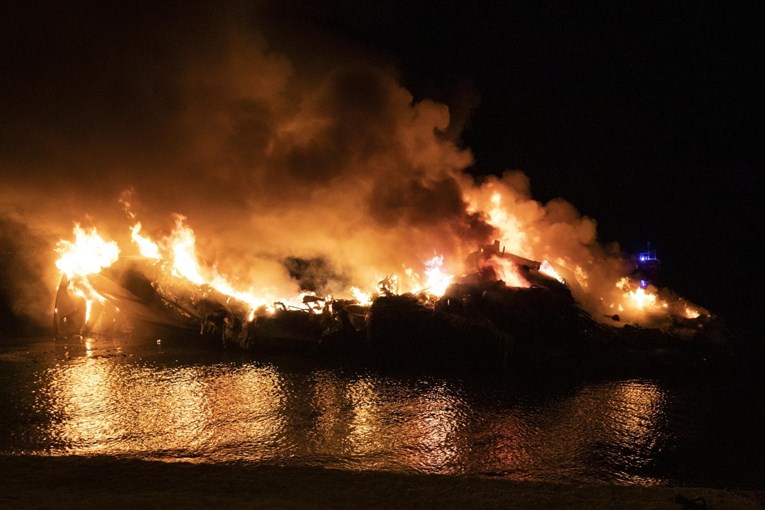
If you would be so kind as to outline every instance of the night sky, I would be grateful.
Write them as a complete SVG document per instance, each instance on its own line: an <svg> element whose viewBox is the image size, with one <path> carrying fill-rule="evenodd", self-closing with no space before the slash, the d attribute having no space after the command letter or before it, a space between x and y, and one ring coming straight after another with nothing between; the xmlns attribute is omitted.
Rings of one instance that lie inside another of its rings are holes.
<svg viewBox="0 0 765 510"><path fill-rule="evenodd" d="M625 251L635 253L651 242L663 263L662 283L744 328L753 328L762 302L762 233L759 194L763 90L761 23L763 7L738 3L710 8L697 2L673 2L671 6L612 3L546 7L537 2L470 3L366 2L355 4L334 1L254 3L251 8L264 23L259 25L271 47L292 57L296 66L318 66L333 53L344 52L356 58L368 58L395 69L401 82L417 99L430 98L450 105L454 131L476 159L469 171L478 177L518 168L530 177L533 197L543 202L561 196L597 222L601 241L618 241ZM2 163L27 157L18 118L45 117L52 126L59 112L49 104L75 90L83 69L116 59L130 59L130 45L137 41L151 46L155 33L172 42L175 14L185 11L184 3L153 7L148 25L140 7L74 2L57 6L18 4L3 14L0 56L4 68L0 120L11 127L0 144ZM128 120L154 111L124 113L112 95L93 102L72 94L73 101ZM103 83L119 89L119 74L107 76ZM207 21L198 18L193 27L204 32ZM177 44L188 44L191 39L184 33ZM110 129L131 131L119 122ZM163 55L157 55L156 66L164 65ZM23 106L33 98L38 108ZM84 119L90 112L78 110Z"/></svg>

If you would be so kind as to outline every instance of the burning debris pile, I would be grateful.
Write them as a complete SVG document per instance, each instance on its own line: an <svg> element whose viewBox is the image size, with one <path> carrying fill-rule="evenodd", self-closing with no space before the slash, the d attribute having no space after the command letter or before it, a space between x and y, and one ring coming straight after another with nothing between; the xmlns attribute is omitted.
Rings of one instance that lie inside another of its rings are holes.
<svg viewBox="0 0 765 510"><path fill-rule="evenodd" d="M0 311L49 324L47 308L58 283L54 325L59 336L104 334L157 338L159 328L245 348L381 352L380 356L479 358L489 362L606 351L609 345L701 345L711 341L718 320L703 309L653 285L646 265L640 270L615 244L600 244L595 223L561 198L542 203L531 198L529 179L519 171L479 168L460 135L473 102L454 96L451 107L408 91L389 61L337 43L273 21L267 12L236 2L152 9L96 10L61 23L56 11L42 9L43 26L27 15L13 42L18 72L7 73L8 93L0 96L8 112L1 141L0 239L23 264L6 263L0 278L12 282L0 296ZM72 218L88 222L69 236ZM113 201L120 195L130 223ZM55 276L52 248L58 239ZM124 30L112 30L116 19Z"/></svg>
<svg viewBox="0 0 765 510"><path fill-rule="evenodd" d="M633 274L620 277L613 286L620 300L606 303L601 297L599 310L586 309L593 301L586 291L587 275L581 267L555 266L545 259L540 262L508 252L498 240L467 255L458 277L449 273L443 256L437 255L423 262L422 274L406 266L401 274L381 275L376 284L365 288L349 285L337 295L316 293L327 286L328 263L291 257L283 263L303 291L289 299L235 288L215 266L203 266L197 258L195 233L179 215L173 230L159 242L142 233L141 223L135 222L130 230L134 255L123 255L116 242L104 240L94 228L87 230L75 225L75 241L59 241L57 266L63 273L56 299L54 321L57 337L93 335L122 336L137 339L176 338L188 341L193 338L246 350L306 355L357 356L384 362L425 364L433 362L474 366L505 366L513 363L566 364L654 365L696 360L722 350L726 337L720 320L681 299L655 289L645 279L648 273L637 263ZM634 318L625 323L619 314ZM560 275L571 274L573 281Z"/></svg>

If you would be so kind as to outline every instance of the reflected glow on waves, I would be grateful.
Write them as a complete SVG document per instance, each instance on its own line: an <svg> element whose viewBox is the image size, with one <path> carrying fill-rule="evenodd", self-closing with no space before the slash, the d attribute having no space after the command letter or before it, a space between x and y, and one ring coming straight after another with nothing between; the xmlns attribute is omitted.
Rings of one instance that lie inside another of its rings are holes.
<svg viewBox="0 0 765 510"><path fill-rule="evenodd" d="M291 371L271 364L255 362L229 362L154 364L122 358L94 357L88 349L85 357L63 361L41 372L35 392L35 406L50 417L32 425L39 428L22 447L25 453L120 455L150 459L208 462L233 461L312 465L348 469L374 469L436 473L482 473L521 479L572 481L610 480L627 483L663 483L645 473L666 442L663 390L651 382L627 381L593 384L531 403L471 387L458 379L399 377L332 370Z"/></svg>

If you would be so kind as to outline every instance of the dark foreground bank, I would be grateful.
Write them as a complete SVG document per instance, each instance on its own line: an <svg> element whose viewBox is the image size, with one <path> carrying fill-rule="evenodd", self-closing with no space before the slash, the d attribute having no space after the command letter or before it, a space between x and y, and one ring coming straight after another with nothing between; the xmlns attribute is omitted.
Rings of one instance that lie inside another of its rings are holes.
<svg viewBox="0 0 765 510"><path fill-rule="evenodd" d="M765 498L762 492L730 492L716 489L598 485L581 486L511 481L485 478L344 471L315 468L240 465L169 463L99 457L22 457L0 456L0 508L249 508L391 508L404 509L440 508L503 508L526 509L553 508L610 509L680 509L684 506L676 501L678 495L689 499L704 498L708 509L761 509Z"/></svg>

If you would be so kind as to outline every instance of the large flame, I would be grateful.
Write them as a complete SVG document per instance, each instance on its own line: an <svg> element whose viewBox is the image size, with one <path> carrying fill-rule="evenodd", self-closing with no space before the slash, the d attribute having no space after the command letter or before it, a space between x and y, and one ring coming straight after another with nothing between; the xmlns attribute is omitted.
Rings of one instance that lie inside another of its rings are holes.
<svg viewBox="0 0 765 510"><path fill-rule="evenodd" d="M624 301L619 305L624 309L625 305L635 310L642 311L652 311L656 310L663 305L655 293L640 286L636 286L629 278L623 277L616 283L616 287L623 292Z"/></svg>
<svg viewBox="0 0 765 510"><path fill-rule="evenodd" d="M429 293L438 297L442 296L453 279L453 275L447 274L443 272L444 259L443 255L437 255L425 263L426 285L426 289Z"/></svg>
<svg viewBox="0 0 765 510"><path fill-rule="evenodd" d="M86 230L76 223L73 230L76 241L60 240L54 250L60 255L55 264L67 277L67 287L70 293L83 299L85 304L85 323L90 322L94 303L99 302L103 303L106 299L96 291L88 279L88 275L100 273L102 269L109 267L118 260L120 251L116 241L105 241L98 233L95 227Z"/></svg>
<svg viewBox="0 0 765 510"><path fill-rule="evenodd" d="M60 240L57 244L55 250L60 256L54 264L71 279L77 276L86 276L90 274L99 273L102 269L110 266L118 260L120 251L117 243L113 241L107 242L99 235L95 227L85 230L78 224L74 225L75 242Z"/></svg>
<svg viewBox="0 0 765 510"><path fill-rule="evenodd" d="M525 279L517 265L510 260L496 256L490 258L488 262L495 271L497 277L505 283L508 287L526 288L530 287L530 283Z"/></svg>
<svg viewBox="0 0 765 510"><path fill-rule="evenodd" d="M207 279L202 276L201 268L198 262L196 252L196 240L194 231L185 224L186 217L179 215L176 218L175 227L169 239L169 245L172 251L172 270L174 275L182 277L198 285L208 283Z"/></svg>
<svg viewBox="0 0 765 510"><path fill-rule="evenodd" d="M597 303L594 316L603 317L618 313L624 322L642 323L657 317L667 317L672 314L693 319L701 314L695 306L662 298L654 287L637 285L629 276L621 275L592 259L584 259L584 264L576 262L572 255L543 240L530 218L541 215L539 204L520 201L511 191L497 184L465 196L474 211L483 211L504 245L497 243L481 256L477 269L490 266L497 278L510 287L526 288L531 286L528 277L528 266L568 286L558 270L563 270L570 279L575 297L583 303ZM195 233L183 215L176 215L172 231L158 242L143 234L141 223L136 221L130 229L132 242L137 246L142 257L156 262L165 274L204 288L209 288L246 305L251 319L257 309L272 314L275 303L308 311L330 297L304 292L286 291L273 288L259 288L245 281L231 280L213 264L200 262ZM441 297L459 272L474 271L476 267L461 269L442 254L423 258L419 268L401 265L401 274L391 273L367 282L350 281L347 287L332 290L333 296L355 300L358 304L369 305L379 295L403 292L424 293L435 298ZM114 241L107 242L93 229L85 230L75 224L75 242L63 240L55 247L60 256L55 265L70 278L70 291L86 299L89 310L94 300L103 300L88 282L87 275L99 272L118 260L120 249ZM613 274L617 276L616 283L605 288L599 283ZM369 273L386 274L371 267ZM556 260L555 268L547 259Z"/></svg>

